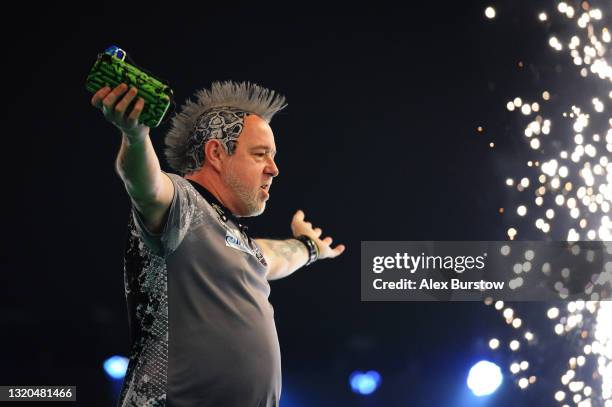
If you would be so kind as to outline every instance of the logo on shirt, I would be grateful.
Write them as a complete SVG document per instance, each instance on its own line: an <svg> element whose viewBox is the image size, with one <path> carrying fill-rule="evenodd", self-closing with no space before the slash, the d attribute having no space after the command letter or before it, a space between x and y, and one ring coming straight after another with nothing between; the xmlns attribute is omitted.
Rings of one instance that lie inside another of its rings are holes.
<svg viewBox="0 0 612 407"><path fill-rule="evenodd" d="M240 239L233 234L230 230L227 230L225 238L226 246L239 250L257 257L253 251Z"/></svg>
<svg viewBox="0 0 612 407"><path fill-rule="evenodd" d="M264 267L267 267L268 265L261 251L257 245L253 241L253 249L249 246L241 239L236 236L240 236L240 232L230 226L226 222L221 222L226 230L225 242L227 247L233 248L254 256ZM251 240L245 235L245 239Z"/></svg>

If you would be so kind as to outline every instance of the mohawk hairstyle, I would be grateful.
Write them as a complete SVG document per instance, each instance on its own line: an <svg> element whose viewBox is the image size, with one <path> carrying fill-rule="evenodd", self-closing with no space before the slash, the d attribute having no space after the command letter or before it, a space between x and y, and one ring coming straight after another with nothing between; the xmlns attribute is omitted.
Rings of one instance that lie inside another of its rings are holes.
<svg viewBox="0 0 612 407"><path fill-rule="evenodd" d="M199 158L195 157L207 139L198 141L193 136L200 117L205 113L213 109L225 107L232 110L242 111L248 114L258 115L268 123L276 113L286 107L285 98L274 91L249 82L223 81L225 82L213 82L210 90L205 88L198 91L193 95L197 98L193 103L189 98L172 120L172 125L165 139L165 156L171 168L183 175L196 171L203 163L203 156Z"/></svg>

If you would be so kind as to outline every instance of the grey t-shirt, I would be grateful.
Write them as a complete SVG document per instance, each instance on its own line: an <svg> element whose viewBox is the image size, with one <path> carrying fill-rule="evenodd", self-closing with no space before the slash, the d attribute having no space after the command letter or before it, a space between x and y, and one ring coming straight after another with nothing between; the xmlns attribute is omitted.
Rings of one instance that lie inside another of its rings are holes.
<svg viewBox="0 0 612 407"><path fill-rule="evenodd" d="M211 406L261 407L278 406L281 388L280 350L274 320L274 311L268 300L270 288L265 276L267 266L260 249L246 234L235 218L206 190L199 192L186 179L174 174L167 174L173 183L175 193L161 234L153 234L147 230L140 214L132 207L125 256L124 276L132 346L129 364L119 401L119 406L170 406L174 407Z"/></svg>

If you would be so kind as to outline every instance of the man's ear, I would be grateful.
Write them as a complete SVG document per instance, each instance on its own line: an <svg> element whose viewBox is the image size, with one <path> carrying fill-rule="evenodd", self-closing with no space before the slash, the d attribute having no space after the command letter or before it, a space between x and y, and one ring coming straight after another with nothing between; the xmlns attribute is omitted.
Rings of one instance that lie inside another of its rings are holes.
<svg viewBox="0 0 612 407"><path fill-rule="evenodd" d="M216 171L221 172L222 162L227 154L225 152L224 147L218 139L213 139L206 142L203 148L204 148L205 162L208 162Z"/></svg>

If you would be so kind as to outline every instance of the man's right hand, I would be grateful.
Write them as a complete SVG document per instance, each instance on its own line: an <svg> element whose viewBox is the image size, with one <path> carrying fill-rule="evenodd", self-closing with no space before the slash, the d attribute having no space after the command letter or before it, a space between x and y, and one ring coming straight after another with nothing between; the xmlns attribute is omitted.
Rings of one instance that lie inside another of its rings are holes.
<svg viewBox="0 0 612 407"><path fill-rule="evenodd" d="M149 133L149 127L138 122L138 120L143 110L145 102L140 96L134 104L133 101L137 94L137 89L134 87L128 90L128 86L124 83L122 83L113 89L107 86L102 88L95 93L91 100L91 104L95 107L102 110L105 118L114 125L119 128L128 140L134 142L142 142ZM130 112L126 112L132 103L134 108Z"/></svg>
<svg viewBox="0 0 612 407"><path fill-rule="evenodd" d="M174 187L169 177L162 172L149 135L149 127L138 122L144 106L144 99L134 100L137 95L137 89L132 87L129 91L127 85L123 83L113 89L105 87L97 91L91 99L91 104L102 111L106 119L122 131L122 142L116 162L116 169L123 182L128 193L137 210L142 214L147 227L151 232L156 233L161 231L165 214L170 206L174 193Z"/></svg>

